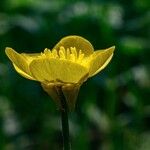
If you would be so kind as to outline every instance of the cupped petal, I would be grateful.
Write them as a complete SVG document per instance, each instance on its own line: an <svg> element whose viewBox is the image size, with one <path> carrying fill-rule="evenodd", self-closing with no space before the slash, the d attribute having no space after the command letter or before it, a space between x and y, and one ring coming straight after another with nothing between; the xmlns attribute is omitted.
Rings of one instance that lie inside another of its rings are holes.
<svg viewBox="0 0 150 150"><path fill-rule="evenodd" d="M81 49L82 52L82 54L83 52L85 56L88 56L92 54L94 50L94 49L91 43L87 40L80 36L76 36L75 35L71 36L67 36L63 38L57 43L53 49L55 49L59 51L60 47L62 46L66 49L71 47L75 47L75 49L76 47L78 54Z"/></svg>
<svg viewBox="0 0 150 150"><path fill-rule="evenodd" d="M33 60L38 58L41 57L41 53L27 54L29 53L21 53L21 54L29 65Z"/></svg>
<svg viewBox="0 0 150 150"><path fill-rule="evenodd" d="M33 80L35 80L32 76L29 69L28 63L24 57L20 54L16 52L16 51L11 48L7 47L5 50L6 54L8 57L12 62L16 71L21 75L26 78Z"/></svg>
<svg viewBox="0 0 150 150"><path fill-rule="evenodd" d="M42 82L54 82L71 83L76 83L84 81L86 78L87 80L88 73L88 69L78 64L65 60L60 60L53 58L40 58L32 61L29 67L33 76L39 81Z"/></svg>
<svg viewBox="0 0 150 150"><path fill-rule="evenodd" d="M19 74L25 78L32 80L36 80L34 78L21 70L14 64L13 65L15 69Z"/></svg>
<svg viewBox="0 0 150 150"><path fill-rule="evenodd" d="M114 53L115 46L113 46L109 48L108 49L95 51L91 57L92 57L90 64L89 73L89 77L90 77L96 74L105 68L110 61L113 55L113 51Z"/></svg>

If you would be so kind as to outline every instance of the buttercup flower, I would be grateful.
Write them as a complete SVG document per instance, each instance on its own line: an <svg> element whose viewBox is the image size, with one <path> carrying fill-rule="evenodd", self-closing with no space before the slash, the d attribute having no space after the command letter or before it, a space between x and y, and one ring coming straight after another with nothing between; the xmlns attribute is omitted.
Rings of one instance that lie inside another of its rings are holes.
<svg viewBox="0 0 150 150"><path fill-rule="evenodd" d="M67 103L69 109L74 109L75 103L79 89L83 82L85 82L88 78L93 76L98 73L107 66L111 59L115 48L114 46L107 49L94 51L94 49L90 42L83 38L79 36L67 36L62 39L56 44L52 50L47 48L41 53L34 54L18 53L11 48L7 47L6 49L6 53L9 58L12 62L15 69L20 75L26 78L31 80L35 80L40 82L43 88L53 99L60 108L61 106L59 94L58 89L60 87L66 99Z"/></svg>

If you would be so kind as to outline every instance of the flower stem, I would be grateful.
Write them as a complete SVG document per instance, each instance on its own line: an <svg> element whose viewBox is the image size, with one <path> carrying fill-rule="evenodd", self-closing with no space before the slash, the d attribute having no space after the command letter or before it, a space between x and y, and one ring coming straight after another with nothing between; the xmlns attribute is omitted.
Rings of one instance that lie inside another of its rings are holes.
<svg viewBox="0 0 150 150"><path fill-rule="evenodd" d="M69 134L69 130L68 115L68 108L65 97L62 91L61 87L57 89L57 90L59 94L61 103L61 107L62 107L60 111L61 111L61 115L62 129L63 143L63 150L71 150L70 139Z"/></svg>

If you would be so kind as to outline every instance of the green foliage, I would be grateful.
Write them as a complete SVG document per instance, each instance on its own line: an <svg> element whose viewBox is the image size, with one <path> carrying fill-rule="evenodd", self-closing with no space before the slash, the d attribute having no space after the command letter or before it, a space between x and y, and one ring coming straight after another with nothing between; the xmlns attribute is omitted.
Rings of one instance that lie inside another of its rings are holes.
<svg viewBox="0 0 150 150"><path fill-rule="evenodd" d="M96 150L100 149L105 150L150 150L150 130L149 126L150 112L149 92L150 87L149 68L149 35L150 31L149 10L149 0L143 0L120 1L114 0L97 0L93 1L89 0L82 1L78 0L60 0L1 0L0 5L0 49L1 53L0 58L0 149L3 150L59 150L62 146L62 142L59 113L56 108L54 103L42 89L39 83L27 80L21 77L13 70L12 66L6 57L4 51L5 47L11 47L21 52L41 52L46 47L51 48L63 37L67 35L79 35L84 37L90 41L94 45L96 49L102 49L116 44L116 50L112 61L104 71L84 84L81 89L79 95L75 112L70 114L70 127L73 150Z"/></svg>

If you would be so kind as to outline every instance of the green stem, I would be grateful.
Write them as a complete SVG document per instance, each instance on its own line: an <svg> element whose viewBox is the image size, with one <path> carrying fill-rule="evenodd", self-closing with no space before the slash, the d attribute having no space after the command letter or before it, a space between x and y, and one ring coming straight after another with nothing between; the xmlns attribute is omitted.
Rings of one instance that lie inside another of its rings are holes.
<svg viewBox="0 0 150 150"><path fill-rule="evenodd" d="M70 139L69 134L69 130L68 115L68 108L65 97L62 91L61 87L57 88L58 93L60 97L61 103L61 107L62 107L60 111L61 111L61 115L62 129L63 143L63 150L71 150Z"/></svg>

